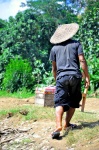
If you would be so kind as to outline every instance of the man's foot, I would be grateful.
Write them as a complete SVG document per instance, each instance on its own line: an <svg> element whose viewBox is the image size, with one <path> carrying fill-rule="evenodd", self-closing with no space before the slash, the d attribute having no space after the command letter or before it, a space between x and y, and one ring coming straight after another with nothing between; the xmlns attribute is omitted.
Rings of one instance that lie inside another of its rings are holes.
<svg viewBox="0 0 99 150"><path fill-rule="evenodd" d="M71 126L68 127L63 130L63 136L64 138L67 134L68 136L69 131L71 130Z"/></svg>
<svg viewBox="0 0 99 150"><path fill-rule="evenodd" d="M66 136L70 130L72 130L78 127L77 126L76 124L69 124L69 126L65 127L64 128L63 132L63 136Z"/></svg>
<svg viewBox="0 0 99 150"><path fill-rule="evenodd" d="M68 128L74 129L78 127L77 126L76 124L72 124L70 122L68 126L64 126L64 130L66 130Z"/></svg>
<svg viewBox="0 0 99 150"><path fill-rule="evenodd" d="M60 135L60 132L58 131L54 132L52 134L52 139L58 139Z"/></svg>
<svg viewBox="0 0 99 150"><path fill-rule="evenodd" d="M71 128L72 129L78 128L77 127L77 125L75 124L70 124Z"/></svg>
<svg viewBox="0 0 99 150"><path fill-rule="evenodd" d="M60 132L62 129L62 127L60 127L56 129L51 135L52 135L52 139L56 139L59 138L60 134Z"/></svg>

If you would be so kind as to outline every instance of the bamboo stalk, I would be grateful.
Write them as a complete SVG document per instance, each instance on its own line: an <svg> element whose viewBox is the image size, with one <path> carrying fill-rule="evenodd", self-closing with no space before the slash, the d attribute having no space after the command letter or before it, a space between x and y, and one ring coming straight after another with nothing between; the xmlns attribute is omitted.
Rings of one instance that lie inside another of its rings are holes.
<svg viewBox="0 0 99 150"><path fill-rule="evenodd" d="M86 97L88 89L86 88L85 87L84 92L82 95L82 100L81 111L84 112L85 105L86 101Z"/></svg>

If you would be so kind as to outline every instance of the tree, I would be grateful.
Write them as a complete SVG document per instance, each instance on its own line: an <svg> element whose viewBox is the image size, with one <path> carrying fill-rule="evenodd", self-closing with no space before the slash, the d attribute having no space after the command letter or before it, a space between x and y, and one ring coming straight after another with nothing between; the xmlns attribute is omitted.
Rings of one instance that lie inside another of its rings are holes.
<svg viewBox="0 0 99 150"><path fill-rule="evenodd" d="M58 25L66 23L70 23L75 22L79 23L80 27L80 31L76 34L75 38L80 39L81 43L83 44L85 55L87 59L90 66L89 68L92 76L91 77L93 84L94 84L96 88L97 86L96 82L98 82L98 77L96 81L95 81L93 77L93 72L96 76L97 75L98 63L99 62L94 60L99 58L99 54L98 33L99 33L98 26L98 18L99 14L98 7L99 2L90 0L85 1L81 0L80 1L74 0L63 1L59 0L36 0L38 1L32 0L28 0L28 9L23 12L19 12L15 17L16 18L10 17L6 25L2 26L3 27L0 31L0 84L1 84L4 77L5 69L8 64L9 64L10 60L16 58L16 56L22 57L22 59L27 59L30 63L32 67L32 72L35 77L35 81L34 84L40 83L44 81L43 78L44 74L50 70L51 70L51 65L49 61L49 54L52 46L50 42L50 38ZM80 11L77 7L81 5L85 10L81 15L79 14L82 9L80 6ZM92 63L96 64L94 65L97 69L93 69ZM75 8L77 8L77 12L75 12ZM68 1L68 6L67 4Z"/></svg>
<svg viewBox="0 0 99 150"><path fill-rule="evenodd" d="M98 75L99 71L99 42L98 38L99 34L99 26L98 22L99 18L99 13L98 9L99 11L98 5L99 7L99 1L89 0L91 1L88 1L87 7L85 13L82 15L80 20L79 21L80 27L79 34L78 34L83 45L85 54L89 67L89 71L91 78L91 89L95 90L97 90L95 89L99 87L99 73Z"/></svg>
<svg viewBox="0 0 99 150"><path fill-rule="evenodd" d="M0 58L1 62L0 66L0 70L2 73L2 79L3 77L3 73L5 70L5 66L9 63L10 59L15 57L19 55L20 56L24 59L28 59L28 60L31 64L32 68L39 67L34 65L36 60L40 60L41 64L44 64L44 68L47 72L51 66L48 60L51 47L52 46L49 41L55 29L59 24L63 23L72 22L76 17L75 15L68 11L67 6L66 8L63 2L63 5L56 3L59 1L55 0L49 1L50 0L41 1L43 0L39 0L37 1L28 1L28 6L31 7L23 12L19 12L15 17L16 18L10 17L9 16L9 21L8 21L5 29L1 33L2 37L0 38L2 39L1 46L1 50L2 52ZM43 68L41 71L41 77L43 74Z"/></svg>

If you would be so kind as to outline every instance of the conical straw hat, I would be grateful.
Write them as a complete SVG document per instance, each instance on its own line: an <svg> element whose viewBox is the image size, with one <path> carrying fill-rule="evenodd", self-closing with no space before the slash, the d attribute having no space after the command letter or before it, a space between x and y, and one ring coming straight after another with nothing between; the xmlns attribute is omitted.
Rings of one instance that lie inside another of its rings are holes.
<svg viewBox="0 0 99 150"><path fill-rule="evenodd" d="M67 24L59 25L55 32L54 33L51 38L50 41L52 44L56 44L61 43L71 38L75 35L79 28L79 25L76 23L70 23L72 24Z"/></svg>

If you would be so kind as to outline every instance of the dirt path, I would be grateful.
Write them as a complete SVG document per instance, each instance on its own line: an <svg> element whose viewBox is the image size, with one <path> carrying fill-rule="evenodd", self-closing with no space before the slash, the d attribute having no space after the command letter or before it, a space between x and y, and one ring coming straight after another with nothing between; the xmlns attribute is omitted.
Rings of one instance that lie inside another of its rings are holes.
<svg viewBox="0 0 99 150"><path fill-rule="evenodd" d="M50 135L53 130L55 126L55 122L50 121L46 120L36 121L21 121L20 123L20 118L17 116L12 116L14 117L6 118L2 119L0 125L1 126L0 128L3 132L1 135L1 148L0 150L99 150L99 137L96 137L93 139L88 143L79 143L78 145L74 145L74 144L68 147L67 148L66 142L66 138L62 138L62 132L61 135L60 139L56 140L51 139L51 135ZM13 98L0 98L0 109L8 109L13 108L17 106L20 106L29 104L33 104L34 102L33 98L32 98L21 100ZM87 99L85 109L86 112L99 112L99 99L93 98L89 99ZM98 124L99 126L99 121Z"/></svg>

